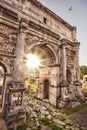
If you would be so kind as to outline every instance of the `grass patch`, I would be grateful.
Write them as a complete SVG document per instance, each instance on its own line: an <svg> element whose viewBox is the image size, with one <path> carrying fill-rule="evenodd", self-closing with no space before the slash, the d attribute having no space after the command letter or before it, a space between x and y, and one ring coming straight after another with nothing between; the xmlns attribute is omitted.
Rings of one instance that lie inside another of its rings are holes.
<svg viewBox="0 0 87 130"><path fill-rule="evenodd" d="M25 123L24 125L20 126L18 126L17 130L25 130L27 127Z"/></svg>
<svg viewBox="0 0 87 130"><path fill-rule="evenodd" d="M53 121L46 118L42 118L44 119L41 119L41 124L48 126L51 128L53 129L51 130L62 130L62 128L61 128L55 123Z"/></svg>
<svg viewBox="0 0 87 130"><path fill-rule="evenodd" d="M68 110L64 110L62 111L68 115L72 114L81 110L87 108L87 105L83 105L85 104L77 106L74 108L72 108Z"/></svg>

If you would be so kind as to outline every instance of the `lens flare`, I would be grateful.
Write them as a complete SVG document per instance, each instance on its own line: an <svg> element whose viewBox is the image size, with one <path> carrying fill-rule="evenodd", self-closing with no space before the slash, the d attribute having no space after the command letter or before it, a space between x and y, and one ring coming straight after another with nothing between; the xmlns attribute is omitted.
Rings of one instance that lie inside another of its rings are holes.
<svg viewBox="0 0 87 130"><path fill-rule="evenodd" d="M27 54L27 56L26 56L28 60L27 59L26 66L29 67L38 67L40 65L40 61L36 55L32 54Z"/></svg>

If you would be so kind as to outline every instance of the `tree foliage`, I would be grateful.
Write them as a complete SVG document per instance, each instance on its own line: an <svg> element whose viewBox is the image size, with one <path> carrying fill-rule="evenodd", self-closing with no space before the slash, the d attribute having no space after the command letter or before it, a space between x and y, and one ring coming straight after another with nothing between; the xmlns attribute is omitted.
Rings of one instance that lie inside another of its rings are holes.
<svg viewBox="0 0 87 130"><path fill-rule="evenodd" d="M83 76L87 74L87 66L83 65L84 66L80 66L80 79L83 79Z"/></svg>

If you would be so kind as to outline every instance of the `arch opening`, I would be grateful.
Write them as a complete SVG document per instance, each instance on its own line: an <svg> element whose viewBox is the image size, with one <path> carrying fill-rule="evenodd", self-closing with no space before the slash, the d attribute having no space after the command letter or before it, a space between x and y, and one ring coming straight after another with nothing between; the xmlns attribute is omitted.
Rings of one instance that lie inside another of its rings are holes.
<svg viewBox="0 0 87 130"><path fill-rule="evenodd" d="M54 54L51 49L47 46L43 45L38 45L36 46L35 46L32 48L31 49L26 55L32 54L37 57L38 57L38 58L40 61L40 67L46 67L52 65L56 63L56 59ZM33 58L34 60L34 57ZM33 62L33 61L32 60L32 62Z"/></svg>
<svg viewBox="0 0 87 130"><path fill-rule="evenodd" d="M71 72L68 68L67 70L67 74L66 72L67 76L67 81L70 85L72 79L71 76L72 78Z"/></svg>
<svg viewBox="0 0 87 130"><path fill-rule="evenodd" d="M4 75L5 73L5 69L0 63L0 114L2 112L2 108L3 100L3 89L5 77Z"/></svg>
<svg viewBox="0 0 87 130"><path fill-rule="evenodd" d="M44 99L49 99L49 80L47 79L45 79L43 83L44 83L44 87L43 91Z"/></svg>
<svg viewBox="0 0 87 130"><path fill-rule="evenodd" d="M55 64L56 64L56 58L54 54L50 48L48 46L44 45L39 45L35 46L32 48L31 49L26 55L30 55L28 54L36 56L39 60L39 63L37 67L33 66L35 65L30 66L29 67L27 63L27 67L26 78L27 79L25 83L25 86L31 86L33 85L29 85L31 84L29 83L31 80L32 79L36 81L36 86L37 84L36 90L37 90L39 82L38 82L40 77L38 77L42 75L39 75L40 73L41 68L46 68L51 66ZM35 64L34 61L35 61L34 57L31 58L34 58L30 61L33 62L29 64ZM47 95L46 97L48 97Z"/></svg>

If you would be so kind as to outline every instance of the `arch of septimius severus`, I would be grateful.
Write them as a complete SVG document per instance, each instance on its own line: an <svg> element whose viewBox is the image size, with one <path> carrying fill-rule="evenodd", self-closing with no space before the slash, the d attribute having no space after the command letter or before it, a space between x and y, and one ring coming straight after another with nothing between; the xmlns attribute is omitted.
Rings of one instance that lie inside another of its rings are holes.
<svg viewBox="0 0 87 130"><path fill-rule="evenodd" d="M77 101L81 99L81 90L79 82L79 48L80 44L76 38L76 27L72 26L40 3L36 0L0 0L0 68L3 68L3 81L2 86L0 83L0 113L2 117L6 119L7 125L11 128L12 126L8 124L15 124L16 121L18 125L24 122L25 113L23 107L24 82L26 73L25 56L30 53L38 55L38 56L42 62L42 66L39 69L39 77L38 94L38 98L43 99L48 99L50 103L56 106L63 107L69 104L72 106L72 101ZM17 119L17 115L19 115L18 117Z"/></svg>

